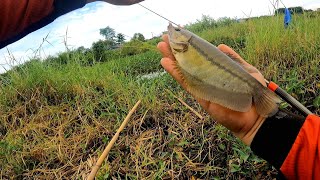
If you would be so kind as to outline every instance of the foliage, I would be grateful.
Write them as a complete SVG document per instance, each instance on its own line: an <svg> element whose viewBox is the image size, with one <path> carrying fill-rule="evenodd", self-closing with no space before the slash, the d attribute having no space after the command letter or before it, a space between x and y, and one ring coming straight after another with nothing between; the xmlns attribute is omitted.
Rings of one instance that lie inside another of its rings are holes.
<svg viewBox="0 0 320 180"><path fill-rule="evenodd" d="M299 7L291 7L287 9L293 14L301 14L305 12L305 11L302 7L298 6ZM285 12L285 8L280 8L275 10L275 14L284 14ZM308 11L310 10L305 10Z"/></svg>
<svg viewBox="0 0 320 180"><path fill-rule="evenodd" d="M185 28L192 32L196 33L201 32L205 30L212 29L214 29L218 27L228 26L232 24L236 20L226 17L220 18L217 20L216 20L211 17L207 15L202 15L202 17L199 21L198 19L197 22L188 24L185 26Z"/></svg>
<svg viewBox="0 0 320 180"><path fill-rule="evenodd" d="M152 78L143 76L152 72L164 72L159 63L161 56L154 47L161 39L157 37L146 42L130 41L115 49L106 47L102 39L95 50L82 47L75 50L61 53L44 61L37 59L32 60L0 76L0 178L5 179L84 179L130 109L138 99L142 99L142 104L134 115L114 146L98 174L96 179L260 179L275 179L277 171L267 163L256 156L227 130L218 124L167 74L163 74ZM278 16L249 19L245 22L225 21L211 23L211 19L187 25L190 30L196 30L198 35L216 45L224 43L233 47L245 59L257 67L264 75L266 79L272 80L298 99L312 111L319 114L320 81L319 70L320 33L319 14L312 15L294 15L294 25L287 29L283 29L283 18ZM201 120L179 102L172 94L173 93L205 117ZM96 52L100 53L104 57L98 58Z"/></svg>
<svg viewBox="0 0 320 180"><path fill-rule="evenodd" d="M109 40L100 40L98 41L93 43L91 48L94 54L96 59L99 61L103 61L106 57L105 58L105 53L107 50L111 50L117 48L115 41Z"/></svg>
<svg viewBox="0 0 320 180"><path fill-rule="evenodd" d="M121 48L121 54L126 56L127 55L129 56L139 54L145 52L149 50L149 46L143 42L141 41L136 40L132 40L124 44L123 45Z"/></svg>
<svg viewBox="0 0 320 180"><path fill-rule="evenodd" d="M116 43L119 45L123 44L125 42L125 38L124 34L120 33L119 32L116 36Z"/></svg>
<svg viewBox="0 0 320 180"><path fill-rule="evenodd" d="M144 42L145 40L145 38L143 34L139 33L135 33L132 38L131 41L139 41Z"/></svg>
<svg viewBox="0 0 320 180"><path fill-rule="evenodd" d="M114 29L108 26L104 28L101 28L100 31L100 35L104 36L105 39L110 41L114 41L115 36L116 38L116 33Z"/></svg>

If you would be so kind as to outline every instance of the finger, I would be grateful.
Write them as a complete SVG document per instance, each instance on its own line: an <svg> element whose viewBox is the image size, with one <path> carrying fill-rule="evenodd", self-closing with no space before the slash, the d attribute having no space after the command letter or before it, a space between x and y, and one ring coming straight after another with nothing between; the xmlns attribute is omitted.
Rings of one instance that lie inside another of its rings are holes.
<svg viewBox="0 0 320 180"><path fill-rule="evenodd" d="M172 52L169 41L169 37L168 34L166 34L162 36L163 40L167 45L167 47L170 53L168 57L174 60L175 60L175 58Z"/></svg>
<svg viewBox="0 0 320 180"><path fill-rule="evenodd" d="M252 73L260 73L257 69L250 64L245 61L242 57L231 48L228 46L224 44L221 44L218 46L219 50L220 50L227 55L232 59L240 64L247 72Z"/></svg>
<svg viewBox="0 0 320 180"><path fill-rule="evenodd" d="M165 33L162 37L163 41L167 43L168 45L169 43L169 36L166 34Z"/></svg>
<svg viewBox="0 0 320 180"><path fill-rule="evenodd" d="M232 59L236 61L241 64L246 65L251 65L248 63L243 59L242 58L242 57L231 48L228 46L224 44L220 44L218 47L219 50L228 55L232 57Z"/></svg>
<svg viewBox="0 0 320 180"><path fill-rule="evenodd" d="M186 89L185 83L184 83L181 75L177 68L176 61L173 60L169 58L162 58L161 60L161 64L166 71L185 89Z"/></svg>
<svg viewBox="0 0 320 180"><path fill-rule="evenodd" d="M158 43L157 47L161 53L163 57L169 58L173 60L175 60L175 59L170 48L169 44L168 44L165 42L161 42L159 43Z"/></svg>

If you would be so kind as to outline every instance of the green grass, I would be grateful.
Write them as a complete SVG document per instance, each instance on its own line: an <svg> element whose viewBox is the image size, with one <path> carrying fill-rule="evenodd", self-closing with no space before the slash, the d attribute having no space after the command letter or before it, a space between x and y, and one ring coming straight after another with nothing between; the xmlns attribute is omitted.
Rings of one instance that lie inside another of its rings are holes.
<svg viewBox="0 0 320 180"><path fill-rule="evenodd" d="M242 178L263 179L273 179L277 173L270 165L256 156L227 130L214 122L189 95L167 74L151 79L140 79L141 75L164 70L160 66L160 54L151 48L147 51L143 50L138 54L129 56L126 52L117 52L107 59L96 60L92 53L69 52L61 54L58 60L54 58L46 61L33 60L0 76L0 160L1 178L44 178L48 179L65 178L73 179L85 177L131 108L137 100L142 99L142 104L134 115L114 146L99 172L97 178L139 179L196 178L238 179ZM294 25L288 29L283 28L282 17L275 17L252 19L243 23L227 23L222 26L207 28L196 33L215 44L225 43L237 50L242 56L261 70L267 79L273 80L290 93L299 99L313 111L319 113L320 63L319 64L320 36L318 32L320 17L294 16ZM202 121L166 91L169 90L186 102L205 117ZM148 45L142 45L145 50L151 43L154 47L158 40L154 40ZM202 23L200 27L193 24L196 30L206 25Z"/></svg>

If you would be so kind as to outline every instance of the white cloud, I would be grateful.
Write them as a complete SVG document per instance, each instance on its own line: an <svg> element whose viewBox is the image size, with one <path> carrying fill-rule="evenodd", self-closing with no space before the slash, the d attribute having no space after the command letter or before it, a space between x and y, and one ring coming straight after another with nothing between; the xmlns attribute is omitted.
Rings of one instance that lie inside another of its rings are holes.
<svg viewBox="0 0 320 180"><path fill-rule="evenodd" d="M42 56L52 55L65 50L63 42L67 29L68 31L68 37L67 41L70 46L75 48L81 46L90 47L93 42L103 38L99 35L99 29L108 26L114 28L118 33L122 33L132 38L134 33L139 32L144 34L146 38L150 38L154 35L158 35L165 30L168 23L163 19L137 5L127 6L115 6L105 3L99 2L88 5L81 9L72 12L59 18L49 25L29 35L17 42L7 47L13 53L17 60L22 62L27 60L33 56L33 51L37 49L44 39L48 34L47 40L54 46L44 42L43 47ZM272 14L273 10L270 1L276 0L244 0L240 1L232 0L225 0L221 1L213 0L199 0L195 1L177 0L145 0L142 4L150 8L160 14L179 24L185 24L193 22L197 19L201 18L202 14L209 15L214 18L224 17L239 18L250 16L257 16L261 15ZM314 9L320 6L319 0L308 0L300 1L285 0L281 1L288 7L297 6L303 6L309 9ZM5 48L0 51L0 64L6 64L7 55ZM0 68L0 72L3 72L4 70ZM280 2L279 7L283 7Z"/></svg>

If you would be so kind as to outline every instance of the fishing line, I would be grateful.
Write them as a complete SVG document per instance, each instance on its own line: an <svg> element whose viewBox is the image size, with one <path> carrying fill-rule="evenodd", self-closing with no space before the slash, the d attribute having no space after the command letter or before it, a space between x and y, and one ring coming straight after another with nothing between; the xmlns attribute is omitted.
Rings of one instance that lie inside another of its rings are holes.
<svg viewBox="0 0 320 180"><path fill-rule="evenodd" d="M280 3L285 7L283 8L287 8L283 2L282 1L282 0L278 0L278 3L280 1Z"/></svg>
<svg viewBox="0 0 320 180"><path fill-rule="evenodd" d="M177 23L175 23L167 18L163 16L148 8L139 3L138 5L139 5L144 8L153 13L159 16L164 19L177 26L180 27Z"/></svg>

